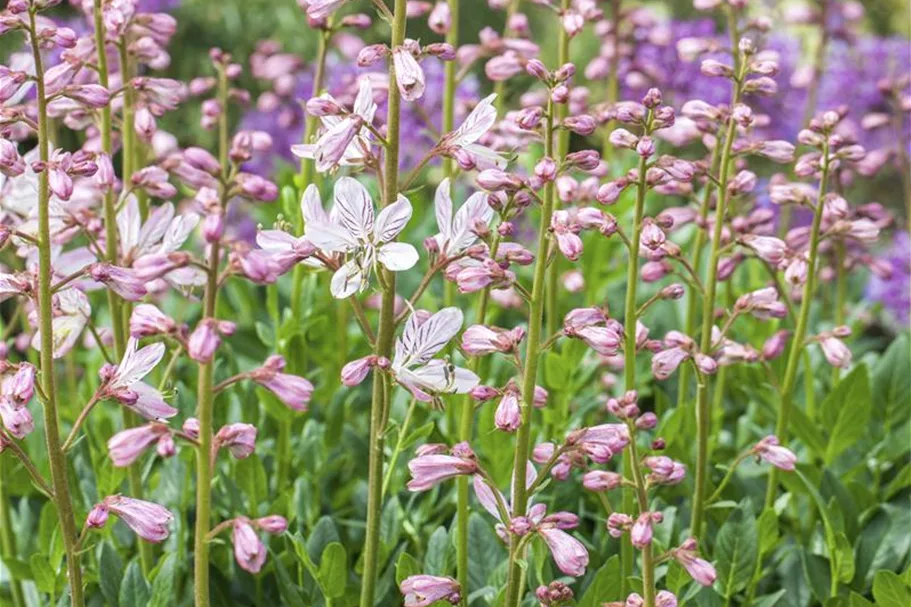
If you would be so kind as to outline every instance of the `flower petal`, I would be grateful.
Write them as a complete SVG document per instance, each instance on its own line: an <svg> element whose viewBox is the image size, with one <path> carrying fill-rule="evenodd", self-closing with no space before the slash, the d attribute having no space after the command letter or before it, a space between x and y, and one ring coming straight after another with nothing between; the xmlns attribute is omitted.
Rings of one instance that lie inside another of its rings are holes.
<svg viewBox="0 0 911 607"><path fill-rule="evenodd" d="M369 240L374 226L374 205L368 190L358 181L349 177L343 177L337 181L334 191L335 209L338 213L338 219L341 225L354 237L365 242Z"/></svg>
<svg viewBox="0 0 911 607"><path fill-rule="evenodd" d="M357 292L366 286L366 277L358 264L353 261L349 261L338 269L334 274L331 281L330 290L333 296L338 299L344 299L349 297Z"/></svg>
<svg viewBox="0 0 911 607"><path fill-rule="evenodd" d="M399 195L396 202L384 208L378 215L374 228L374 242L377 244L391 241L397 235L402 231L412 215L412 206L410 202L406 197Z"/></svg>
<svg viewBox="0 0 911 607"><path fill-rule="evenodd" d="M412 268L417 262L419 258L418 252L412 245L405 243L394 242L382 245L377 252L377 260L391 271L403 271Z"/></svg>

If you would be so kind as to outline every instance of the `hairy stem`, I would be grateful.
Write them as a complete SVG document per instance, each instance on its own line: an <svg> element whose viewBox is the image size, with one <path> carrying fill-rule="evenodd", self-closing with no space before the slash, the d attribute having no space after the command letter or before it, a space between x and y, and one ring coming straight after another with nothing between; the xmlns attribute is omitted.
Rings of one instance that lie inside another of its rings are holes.
<svg viewBox="0 0 911 607"><path fill-rule="evenodd" d="M516 443L514 457L514 493L513 514L525 514L529 497L525 483L530 446L532 412L542 338L543 322L545 311L545 285L547 277L547 262L550 242L549 231L554 207L555 193L554 182L549 182L545 186L539 226L537 248L528 324L527 342L522 390L521 419L516 435ZM524 584L523 570L518 561L521 557L518 550L519 537L512 535L510 546L510 565L505 607L517 607L521 602ZM555 108L553 102L549 100L545 131L545 156L554 157L554 130Z"/></svg>
<svg viewBox="0 0 911 607"><path fill-rule="evenodd" d="M60 443L59 423L54 368L53 306L51 290L52 270L49 206L50 198L48 169L39 174L38 205L38 284L39 326L41 337L40 360L40 384L44 396L45 422L45 436L54 496L66 558L71 603L72 607L83 607L85 603L80 558L78 551L78 535L68 481L66 459ZM35 68L38 114L38 143L40 160L47 163L49 159L49 149L47 99L45 94L44 71L36 24L36 9L33 4L29 10L29 37Z"/></svg>
<svg viewBox="0 0 911 607"><path fill-rule="evenodd" d="M367 519L364 547L363 574L359 607L373 607L379 562L379 537L383 498L382 493L384 442L384 429L387 418L388 390L386 383L386 374L375 370L373 377L373 384L370 423ZM401 98L396 82L394 63L389 61L389 91L387 107L387 147L385 153L383 207L394 203L398 195L400 114ZM375 352L379 356L391 358L395 324L395 274L379 267L378 272L384 274L378 333ZM395 0L390 45L393 49L404 44L406 21L406 0Z"/></svg>

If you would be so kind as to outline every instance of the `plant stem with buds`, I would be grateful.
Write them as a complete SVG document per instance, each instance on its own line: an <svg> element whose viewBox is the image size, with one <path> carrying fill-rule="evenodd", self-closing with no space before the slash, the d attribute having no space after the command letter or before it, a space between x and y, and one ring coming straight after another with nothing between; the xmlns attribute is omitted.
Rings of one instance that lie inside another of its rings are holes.
<svg viewBox="0 0 911 607"><path fill-rule="evenodd" d="M550 245L549 230L554 207L555 193L555 184L551 181L545 185L538 235L537 252L531 296L522 392L521 419L517 432L514 460L514 492L513 515L521 515L527 511L528 494L525 481L530 447L531 422L539 359L545 310L545 289L548 256ZM519 538L513 534L511 538L509 559L510 565L505 607L516 607L520 604L523 592L524 580L523 569L518 562L521 557L518 550ZM554 157L554 129L555 109L553 101L548 101L545 134L545 156Z"/></svg>
<svg viewBox="0 0 911 607"><path fill-rule="evenodd" d="M827 142L823 144L821 173L809 244L807 278L804 286L797 323L795 328L784 377L781 387L781 403L776 424L775 434L783 444L787 441L791 409L793 404L793 391L802 354L809 321L809 315L816 283L816 272L824 199L828 187L829 169L829 147ZM765 504L766 509L773 507L777 494L778 468L773 467L769 475Z"/></svg>
<svg viewBox="0 0 911 607"><path fill-rule="evenodd" d="M443 100L442 133L451 133L454 129L455 105L458 82L456 77L458 65L456 61L446 61L444 69L444 85ZM445 40L455 48L458 48L459 34L460 0L447 0L450 12L451 24ZM447 156L442 159L443 174L447 177L453 177L454 161Z"/></svg>
<svg viewBox="0 0 911 607"><path fill-rule="evenodd" d="M700 351L707 354L711 350L715 303L718 279L718 265L722 252L722 236L729 198L728 183L731 165L733 143L736 136L736 123L730 115L719 162L718 199L716 208L708 267L708 275L705 285L705 297L703 301ZM701 377L697 383L696 406L697 446L695 480L690 527L691 536L701 539L704 516L707 479L709 473L708 448L711 419L708 377ZM737 76L734 82L731 109L739 103L746 66L746 61L741 58L737 49L738 33L735 13L732 8L729 12L729 24L737 68Z"/></svg>
<svg viewBox="0 0 911 607"><path fill-rule="evenodd" d="M80 558L78 551L78 533L75 523L73 505L68 483L66 459L60 443L59 424L54 369L53 305L51 292L52 266L51 256L49 171L46 167L39 175L38 201L38 286L39 328L41 336L40 361L40 386L44 396L43 401L45 413L45 435L55 503L60 523L60 530L66 556L71 603L72 607L83 607L85 603ZM39 159L46 164L49 159L48 118L43 65L36 23L36 9L33 4L29 10L29 36L35 68L37 94Z"/></svg>
<svg viewBox="0 0 911 607"><path fill-rule="evenodd" d="M388 399L387 375L378 369L374 371L370 423L367 519L363 559L363 573L360 600L360 607L373 607L379 558L379 538L383 496L382 492L384 449L384 429L387 417ZM385 149L384 167L385 179L383 201L384 207L394 203L398 197L399 167L399 144L401 96L396 83L394 63L389 61L389 89L387 111L387 140L389 144ZM383 286L376 349L376 356L391 358L395 324L395 274L379 267ZM395 0L391 36L391 48L396 48L404 44L406 24L406 0Z"/></svg>
<svg viewBox="0 0 911 607"><path fill-rule="evenodd" d="M624 347L624 385L626 390L634 390L636 385L636 339L637 315L637 291L639 275L639 253L642 223L643 219L647 186L647 158L640 157L638 168L637 196L634 209L634 214L629 246L629 255L627 273L627 288L625 300L624 323L625 342ZM626 580L632 573L635 558L631 542L628 537L624 537L621 544L622 592L626 595L628 588ZM636 474L637 460L633 447L627 457L623 457L623 474L626 479ZM623 512L631 512L636 498L635 492L628 488L623 490ZM647 120L651 121L651 112Z"/></svg>
<svg viewBox="0 0 911 607"><path fill-rule="evenodd" d="M194 533L194 591L195 607L209 607L209 547L207 537L210 531L211 505L211 487L214 464L212 456L213 426L213 412L215 396L214 383L214 362L198 364L198 395L199 445L197 451L197 476L196 523ZM204 306L203 319L215 317L219 284L220 242L210 243ZM229 170L227 166L228 153L227 142L228 128L227 119L228 97L227 76L223 66L218 66L219 100L223 109L219 118L219 154L223 175L227 175ZM223 204L227 197L223 190L221 196ZM223 184L222 189L228 187Z"/></svg>

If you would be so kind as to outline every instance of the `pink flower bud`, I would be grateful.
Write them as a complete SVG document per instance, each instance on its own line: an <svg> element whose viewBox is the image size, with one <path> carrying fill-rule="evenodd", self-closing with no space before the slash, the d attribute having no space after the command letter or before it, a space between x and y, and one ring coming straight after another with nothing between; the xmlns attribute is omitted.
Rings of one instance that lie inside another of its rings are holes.
<svg viewBox="0 0 911 607"><path fill-rule="evenodd" d="M247 457L253 453L255 449L255 442L257 431L256 427L251 424L241 423L236 423L224 426L216 433L213 448L216 449L226 446L235 458L242 459Z"/></svg>

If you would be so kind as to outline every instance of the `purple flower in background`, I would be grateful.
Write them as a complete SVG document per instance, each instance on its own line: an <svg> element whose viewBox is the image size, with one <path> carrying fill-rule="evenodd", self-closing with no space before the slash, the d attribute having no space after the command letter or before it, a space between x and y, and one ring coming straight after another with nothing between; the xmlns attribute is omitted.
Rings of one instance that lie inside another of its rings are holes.
<svg viewBox="0 0 911 607"><path fill-rule="evenodd" d="M895 235L887 259L892 263L892 276L887 279L872 274L866 290L867 298L881 303L890 317L901 326L907 326L911 312L911 241L907 232L899 230Z"/></svg>

